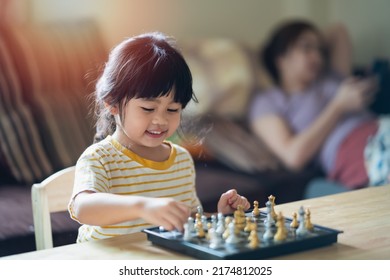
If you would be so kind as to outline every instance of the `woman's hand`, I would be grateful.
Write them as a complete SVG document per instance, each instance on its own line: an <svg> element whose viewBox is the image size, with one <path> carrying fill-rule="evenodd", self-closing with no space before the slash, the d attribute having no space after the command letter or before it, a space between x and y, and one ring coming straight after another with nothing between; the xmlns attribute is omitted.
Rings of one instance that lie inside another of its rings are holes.
<svg viewBox="0 0 390 280"><path fill-rule="evenodd" d="M182 232L184 223L186 223L188 218L191 214L190 209L188 206L181 202L176 201L171 198L145 198L143 205L140 210L140 217L146 221L150 223L155 225L162 226L167 230L172 230L176 229Z"/></svg>
<svg viewBox="0 0 390 280"><path fill-rule="evenodd" d="M348 78L341 84L337 93L337 94L333 100L333 104L341 113L345 113L356 112L361 111L365 109L371 104L373 100L375 95L375 91L377 87L377 83L375 79L371 78L362 79L354 78Z"/></svg>
<svg viewBox="0 0 390 280"><path fill-rule="evenodd" d="M250 205L248 201L244 196L240 196L235 189L232 189L222 194L219 201L217 206L218 210L219 213L228 214L232 213L235 209L236 210L238 205L240 205L243 207L244 211L249 209Z"/></svg>

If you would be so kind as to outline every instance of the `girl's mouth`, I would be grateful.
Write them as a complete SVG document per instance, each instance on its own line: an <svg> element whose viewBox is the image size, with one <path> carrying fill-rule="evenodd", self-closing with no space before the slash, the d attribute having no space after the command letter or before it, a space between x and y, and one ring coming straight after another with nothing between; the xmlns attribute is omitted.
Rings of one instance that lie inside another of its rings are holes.
<svg viewBox="0 0 390 280"><path fill-rule="evenodd" d="M146 130L146 132L145 132L149 137L154 138L160 138L165 136L167 132L167 130L163 131L156 131L150 130Z"/></svg>

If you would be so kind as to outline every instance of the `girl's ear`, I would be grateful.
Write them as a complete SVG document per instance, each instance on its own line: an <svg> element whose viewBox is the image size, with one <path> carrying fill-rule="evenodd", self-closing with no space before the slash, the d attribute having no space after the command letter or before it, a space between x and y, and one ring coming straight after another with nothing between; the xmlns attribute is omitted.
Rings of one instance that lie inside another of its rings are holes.
<svg viewBox="0 0 390 280"><path fill-rule="evenodd" d="M117 115L119 112L118 107L116 105L114 106L109 105L108 103L104 102L104 105L106 109L108 109L112 116L113 115Z"/></svg>

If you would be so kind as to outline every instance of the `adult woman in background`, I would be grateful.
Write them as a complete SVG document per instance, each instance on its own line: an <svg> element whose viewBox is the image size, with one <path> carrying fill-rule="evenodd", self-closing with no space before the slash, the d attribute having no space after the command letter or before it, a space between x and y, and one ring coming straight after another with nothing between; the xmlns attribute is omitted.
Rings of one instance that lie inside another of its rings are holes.
<svg viewBox="0 0 390 280"><path fill-rule="evenodd" d="M334 27L328 34L322 34L313 24L303 21L294 21L283 24L273 33L261 52L260 58L263 65L273 79L274 87L256 95L252 103L249 117L253 130L269 147L287 168L298 171L314 160L318 162L329 178L351 189L367 186L369 180L365 166L364 152L368 139L376 134L378 127L377 119L367 109L374 97L375 83L373 79L361 79L350 77L351 69L351 46L346 30L341 26Z"/></svg>

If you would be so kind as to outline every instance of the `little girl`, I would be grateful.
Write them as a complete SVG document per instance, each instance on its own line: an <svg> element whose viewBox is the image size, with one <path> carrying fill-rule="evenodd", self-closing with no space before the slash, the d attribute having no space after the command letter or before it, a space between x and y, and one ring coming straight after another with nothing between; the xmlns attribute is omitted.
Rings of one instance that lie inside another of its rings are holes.
<svg viewBox="0 0 390 280"><path fill-rule="evenodd" d="M200 203L195 190L195 171L193 161L189 153L184 148L164 140L173 134L180 124L181 112L192 98L196 102L192 87L192 75L183 57L173 45L170 39L159 33L150 33L127 39L112 50L102 75L96 86L97 133L95 143L86 149L77 162L74 189L69 208L70 216L83 225L79 229L78 242L95 239L101 239L139 231L152 225L161 226L168 230L176 229L181 230L188 217L195 212ZM241 204L246 210L250 206L246 198L241 196L233 189L221 195L217 207L219 212L226 214L231 213Z"/></svg>

